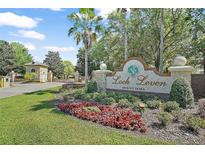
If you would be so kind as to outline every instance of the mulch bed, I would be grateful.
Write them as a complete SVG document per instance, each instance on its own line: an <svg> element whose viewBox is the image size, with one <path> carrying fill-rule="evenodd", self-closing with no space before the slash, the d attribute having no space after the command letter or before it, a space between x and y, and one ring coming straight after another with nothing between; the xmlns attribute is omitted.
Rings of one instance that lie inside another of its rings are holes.
<svg viewBox="0 0 205 154"><path fill-rule="evenodd" d="M148 136L160 139L167 141L172 141L176 143L177 144L205 144L205 129L200 129L199 135L186 129L182 123L173 122L169 125L165 127L160 127L156 114L160 111L156 109L154 110L146 109L144 113L143 114L143 119L147 125L148 127L148 131L146 132L146 136ZM194 108L181 111L186 114L195 114L196 112L196 105L195 104Z"/></svg>

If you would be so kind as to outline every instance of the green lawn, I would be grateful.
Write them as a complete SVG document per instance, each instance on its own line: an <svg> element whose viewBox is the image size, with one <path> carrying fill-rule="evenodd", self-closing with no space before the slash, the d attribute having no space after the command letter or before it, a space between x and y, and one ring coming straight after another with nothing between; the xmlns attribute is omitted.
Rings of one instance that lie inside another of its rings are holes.
<svg viewBox="0 0 205 154"><path fill-rule="evenodd" d="M3 99L0 99L0 144L167 144L164 142L155 140L143 137L139 137L133 136L127 133L123 133L117 130L109 129L104 127L100 127L97 125L89 122L83 121L67 115L63 113L56 110L53 104L54 96L59 88L54 88L47 90L41 91L12 97Z"/></svg>

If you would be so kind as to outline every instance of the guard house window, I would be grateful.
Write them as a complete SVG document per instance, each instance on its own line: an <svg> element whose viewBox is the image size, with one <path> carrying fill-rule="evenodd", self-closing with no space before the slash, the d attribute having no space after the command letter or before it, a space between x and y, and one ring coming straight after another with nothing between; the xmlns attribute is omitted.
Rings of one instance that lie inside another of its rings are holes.
<svg viewBox="0 0 205 154"><path fill-rule="evenodd" d="M35 69L31 69L31 73L34 73L35 71Z"/></svg>

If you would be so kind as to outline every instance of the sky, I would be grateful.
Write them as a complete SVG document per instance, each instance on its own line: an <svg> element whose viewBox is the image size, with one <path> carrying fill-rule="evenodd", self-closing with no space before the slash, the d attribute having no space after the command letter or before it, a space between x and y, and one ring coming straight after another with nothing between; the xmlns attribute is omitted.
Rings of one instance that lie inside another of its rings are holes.
<svg viewBox="0 0 205 154"><path fill-rule="evenodd" d="M24 44L28 48L29 52L33 57L35 61L43 62L45 56L49 50L59 51L60 55L63 60L70 60L75 66L77 61L76 56L77 52L80 47L76 45L76 41L71 37L67 37L68 30L72 27L72 23L67 19L67 15L77 11L78 13L79 9L75 9L67 8L69 9L51 8L20 8L11 8L13 9L0 8L0 40L5 40L9 42L18 42ZM106 19L108 13L112 12L114 9L103 8L99 8L95 10L97 15L101 15Z"/></svg>

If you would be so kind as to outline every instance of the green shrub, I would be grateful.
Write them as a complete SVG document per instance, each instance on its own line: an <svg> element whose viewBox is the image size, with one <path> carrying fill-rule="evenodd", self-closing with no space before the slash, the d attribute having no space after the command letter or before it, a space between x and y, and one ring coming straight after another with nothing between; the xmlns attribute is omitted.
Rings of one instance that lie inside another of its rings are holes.
<svg viewBox="0 0 205 154"><path fill-rule="evenodd" d="M185 118L186 126L187 126L192 129L194 130L198 130L199 128L199 127L203 129L205 129L205 119L203 118L198 117L194 116L188 116Z"/></svg>
<svg viewBox="0 0 205 154"><path fill-rule="evenodd" d="M154 100L152 101L147 101L146 104L148 108L153 109L158 109L160 107L161 101L159 100Z"/></svg>
<svg viewBox="0 0 205 154"><path fill-rule="evenodd" d="M87 112L101 112L101 110L96 106L89 106L87 107L83 107L83 110Z"/></svg>
<svg viewBox="0 0 205 154"><path fill-rule="evenodd" d="M193 132L196 132L198 134L199 133L200 121L199 119L193 116L187 116L185 119L185 125L187 128L188 129Z"/></svg>
<svg viewBox="0 0 205 154"><path fill-rule="evenodd" d="M189 82L187 80L180 78L178 79L176 79L173 84L171 88L170 97L170 98L172 101L176 101L180 106L180 107L185 108L188 106L186 105L190 105L194 102L194 98L193 94L192 89Z"/></svg>
<svg viewBox="0 0 205 154"><path fill-rule="evenodd" d="M157 117L160 122L162 126L166 126L170 124L172 120L172 115L170 113L164 112L159 112L157 115Z"/></svg>
<svg viewBox="0 0 205 154"><path fill-rule="evenodd" d="M102 100L101 101L102 104L107 105L115 104L116 103L115 99L111 97L106 97L108 98L105 98Z"/></svg>
<svg viewBox="0 0 205 154"><path fill-rule="evenodd" d="M183 121L183 119L185 116L186 115L179 110L176 111L172 111L171 113L173 117L173 122L180 122L182 119Z"/></svg>
<svg viewBox="0 0 205 154"><path fill-rule="evenodd" d="M92 97L93 96L87 93L83 95L82 96L82 100L87 101L93 101Z"/></svg>
<svg viewBox="0 0 205 154"><path fill-rule="evenodd" d="M141 100L139 98L132 95L133 94L123 93L109 92L107 92L107 96L110 97L114 98L116 102L120 102L118 101L122 99L127 99L128 101L133 103Z"/></svg>
<svg viewBox="0 0 205 154"><path fill-rule="evenodd" d="M95 81L89 81L87 85L87 88L86 92L88 93L92 93L97 92L97 82Z"/></svg>
<svg viewBox="0 0 205 154"><path fill-rule="evenodd" d="M75 99L82 99L83 98L85 94L85 90L83 89L77 89L75 90L73 96L74 94Z"/></svg>
<svg viewBox="0 0 205 154"><path fill-rule="evenodd" d="M158 100L160 99L156 96L147 94L140 94L139 97L142 101L146 103L147 101Z"/></svg>
<svg viewBox="0 0 205 154"><path fill-rule="evenodd" d="M142 114L144 112L144 108L142 108L138 105L143 104L141 101L137 101L133 103L131 102L127 99L120 99L118 103L117 104L118 107L126 108L130 108L134 111L140 112Z"/></svg>
<svg viewBox="0 0 205 154"><path fill-rule="evenodd" d="M131 107L132 104L126 99L120 99L118 103L118 106L123 108L127 108Z"/></svg>
<svg viewBox="0 0 205 154"><path fill-rule="evenodd" d="M24 79L30 81L35 79L37 75L37 73L27 73L24 75Z"/></svg>
<svg viewBox="0 0 205 154"><path fill-rule="evenodd" d="M135 111L139 112L139 114L140 112L142 116L142 114L145 110L145 104L142 102L141 101L133 103L131 108Z"/></svg>
<svg viewBox="0 0 205 154"><path fill-rule="evenodd" d="M101 100L100 93L96 92L94 93L93 94L93 100L97 102L100 102Z"/></svg>
<svg viewBox="0 0 205 154"><path fill-rule="evenodd" d="M177 111L180 109L179 106L179 104L174 101L169 101L165 103L164 104L164 111L168 112Z"/></svg>

